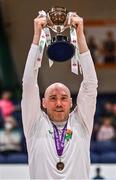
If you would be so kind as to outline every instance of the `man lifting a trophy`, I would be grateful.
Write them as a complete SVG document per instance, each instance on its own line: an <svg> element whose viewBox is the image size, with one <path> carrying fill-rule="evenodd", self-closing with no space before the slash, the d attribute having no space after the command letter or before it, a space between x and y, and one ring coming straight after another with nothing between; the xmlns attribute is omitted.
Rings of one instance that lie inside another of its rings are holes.
<svg viewBox="0 0 116 180"><path fill-rule="evenodd" d="M75 12L67 12L66 8L55 7L47 12L43 11L40 11L38 17L34 19L34 32L33 41L30 49L28 55L23 77L22 111L23 126L26 139L28 155L30 175L31 179L89 179L90 161L90 142L93 125L93 122L96 105L97 87L97 79L95 70L91 55L86 42L84 31L83 18L79 17ZM39 87L37 81L38 73L41 65L45 44L46 46L46 51L50 65L55 61L61 62L66 60L71 59L71 68L72 72L78 74L78 64L81 69L83 77L77 98L77 104L74 110L70 112L72 106L72 102L70 90L64 84L57 82L50 85L45 91L42 101L42 105L45 110L44 112L41 108L41 103L39 93ZM69 27L70 30L70 38L62 35L62 32ZM56 33L56 36L52 38L50 33L50 29Z"/></svg>

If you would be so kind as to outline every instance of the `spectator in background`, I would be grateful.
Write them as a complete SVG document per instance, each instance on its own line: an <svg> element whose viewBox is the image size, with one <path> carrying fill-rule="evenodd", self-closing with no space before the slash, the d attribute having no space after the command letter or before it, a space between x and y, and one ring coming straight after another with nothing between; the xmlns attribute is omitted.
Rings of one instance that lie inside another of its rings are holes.
<svg viewBox="0 0 116 180"><path fill-rule="evenodd" d="M11 92L6 90L7 91L3 91L0 102L0 109L1 115L4 121L8 121L8 120L10 116L10 119L15 111L20 109L20 107L19 106L15 106L11 100L12 94Z"/></svg>
<svg viewBox="0 0 116 180"><path fill-rule="evenodd" d="M93 141L97 141L97 136L100 126L99 122L95 122L93 128L91 140Z"/></svg>
<svg viewBox="0 0 116 180"><path fill-rule="evenodd" d="M92 178L95 179L99 179L97 180L102 179L106 179L101 175L101 171L100 167L98 167L94 170L96 170L96 176Z"/></svg>
<svg viewBox="0 0 116 180"><path fill-rule="evenodd" d="M97 135L97 139L98 141L102 141L111 140L115 138L115 130L112 124L112 119L109 117L104 117L103 119L103 123L100 128Z"/></svg>
<svg viewBox="0 0 116 180"><path fill-rule="evenodd" d="M116 130L116 102L112 104L112 114L113 124Z"/></svg>
<svg viewBox="0 0 116 180"><path fill-rule="evenodd" d="M116 118L116 102L114 104L113 102L112 108L113 117L114 115Z"/></svg>
<svg viewBox="0 0 116 180"><path fill-rule="evenodd" d="M97 59L97 51L98 49L95 37L93 36L91 36L88 41L88 46L91 52L91 53L94 63L96 63Z"/></svg>
<svg viewBox="0 0 116 180"><path fill-rule="evenodd" d="M114 39L114 35L112 31L109 31L105 34L107 35L106 40L104 40L103 44L103 48L104 62L107 63L116 63L116 41Z"/></svg>
<svg viewBox="0 0 116 180"><path fill-rule="evenodd" d="M17 128L17 124L15 120L15 119L9 117L9 120L4 123L4 128L0 129L0 153L5 154L13 153L16 152L20 152L21 150L21 133L19 129Z"/></svg>
<svg viewBox="0 0 116 180"><path fill-rule="evenodd" d="M104 103L103 111L102 115L105 116L103 115L108 116L113 116L113 103L110 101L108 101Z"/></svg>

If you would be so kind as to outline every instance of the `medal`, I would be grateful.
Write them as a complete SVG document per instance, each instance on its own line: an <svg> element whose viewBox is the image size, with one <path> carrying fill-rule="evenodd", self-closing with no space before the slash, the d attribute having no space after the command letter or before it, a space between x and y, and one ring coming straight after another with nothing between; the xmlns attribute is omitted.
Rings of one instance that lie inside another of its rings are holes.
<svg viewBox="0 0 116 180"><path fill-rule="evenodd" d="M59 162L56 164L56 168L60 171L62 171L64 168L64 163L63 162Z"/></svg>
<svg viewBox="0 0 116 180"><path fill-rule="evenodd" d="M66 123L62 131L61 138L60 140L60 136L57 128L55 124L53 124L54 132L54 137L55 143L57 154L59 157L60 160L63 153L65 138L66 131L67 125L67 123ZM56 164L56 168L60 171L62 171L64 168L64 163L60 161Z"/></svg>

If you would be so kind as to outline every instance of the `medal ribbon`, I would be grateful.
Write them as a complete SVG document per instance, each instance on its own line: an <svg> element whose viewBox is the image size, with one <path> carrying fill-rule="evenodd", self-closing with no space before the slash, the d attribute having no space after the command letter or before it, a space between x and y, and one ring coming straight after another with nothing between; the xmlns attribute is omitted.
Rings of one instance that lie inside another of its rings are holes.
<svg viewBox="0 0 116 180"><path fill-rule="evenodd" d="M77 75L78 75L78 65L79 67L80 72L82 75L81 67L79 63L80 58L79 57L79 49L77 40L77 36L76 29L72 26L70 26L70 33L71 42L75 48L75 53L71 60L71 71ZM75 17L77 15L76 12L69 12L68 15L68 22L69 26L71 23L71 18L74 14Z"/></svg>
<svg viewBox="0 0 116 180"><path fill-rule="evenodd" d="M44 30L46 37L46 46L48 47L51 43L51 36L49 28L44 28ZM49 66L50 68L53 64L53 62L50 58L49 60Z"/></svg>
<svg viewBox="0 0 116 180"><path fill-rule="evenodd" d="M46 41L46 38L44 30L42 30L39 43L39 59L38 57L40 65L39 65L41 68L41 65L43 54Z"/></svg>
<svg viewBox="0 0 116 180"><path fill-rule="evenodd" d="M41 67L41 64L43 56L45 46L46 42L46 36L44 30L43 28L40 36L40 40L38 45L39 47L39 55L38 59L39 67ZM39 17L46 17L46 12L42 10L43 11L39 11L38 14Z"/></svg>
<svg viewBox="0 0 116 180"><path fill-rule="evenodd" d="M64 147L65 137L67 126L67 122L65 125L63 129L62 128L61 138L60 140L60 136L57 128L55 124L51 123L53 124L54 133L54 137L56 149L58 156L62 156Z"/></svg>
<svg viewBox="0 0 116 180"><path fill-rule="evenodd" d="M46 44L47 48L51 43L51 36L49 28L46 27L43 29L42 30L40 38L39 47L40 53L39 60L40 58L40 63L41 63L43 56L44 49ZM43 11L39 11L38 13L40 18L41 17L46 17L47 19L47 15L46 12L42 10ZM53 64L53 62L50 58L49 60L49 66L50 68ZM40 65L41 67L41 64Z"/></svg>
<svg viewBox="0 0 116 180"><path fill-rule="evenodd" d="M71 27L70 30L71 43L74 45L75 49L75 53L71 60L71 71L76 74L78 75L78 70L79 60L79 51L77 39L76 30L75 28ZM81 73L81 69L80 69L80 73ZM80 65L79 67L80 68Z"/></svg>

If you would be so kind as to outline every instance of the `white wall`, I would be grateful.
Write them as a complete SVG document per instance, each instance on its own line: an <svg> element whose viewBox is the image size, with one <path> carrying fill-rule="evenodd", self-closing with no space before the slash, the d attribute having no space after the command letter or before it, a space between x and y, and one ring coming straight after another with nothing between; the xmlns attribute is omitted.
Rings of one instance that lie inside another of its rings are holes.
<svg viewBox="0 0 116 180"><path fill-rule="evenodd" d="M26 165L21 165L13 164L15 165L8 164L10 165L0 165L0 180L7 179L29 179L29 173L28 166Z"/></svg>
<svg viewBox="0 0 116 180"><path fill-rule="evenodd" d="M0 165L0 178L1 180L6 179L13 179L11 180L16 179L14 180L19 179L29 179L29 172L28 165L15 165L17 164L12 165L8 164L10 165ZM96 165L92 165L91 168L90 175L90 179L95 176L95 171L96 167L100 167L101 169L101 175L105 177L105 178L109 180L110 179L116 179L116 165L109 165L101 164L103 165L97 164Z"/></svg>

